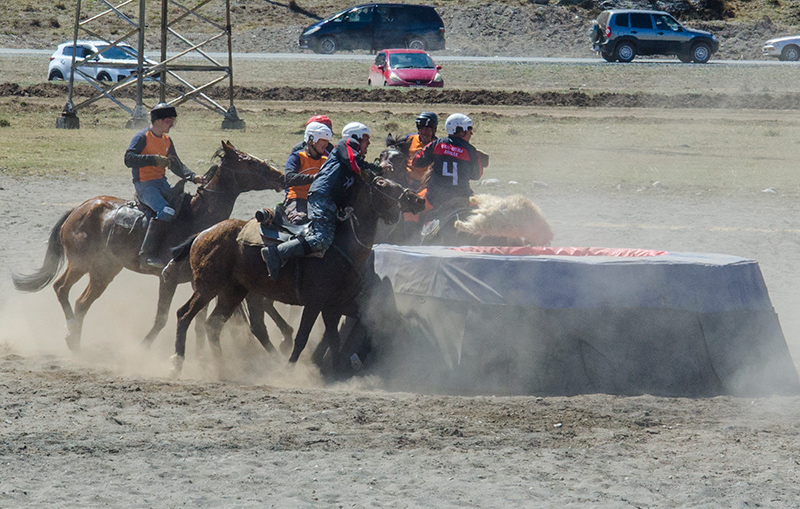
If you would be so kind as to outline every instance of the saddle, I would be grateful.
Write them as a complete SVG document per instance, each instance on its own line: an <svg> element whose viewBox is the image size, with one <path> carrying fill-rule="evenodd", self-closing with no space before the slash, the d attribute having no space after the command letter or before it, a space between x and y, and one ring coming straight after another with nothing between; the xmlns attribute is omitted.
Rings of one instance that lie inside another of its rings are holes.
<svg viewBox="0 0 800 509"><path fill-rule="evenodd" d="M156 212L139 200L138 195L134 192L134 199L127 202L116 211L114 217L114 224L130 232L134 230L138 223L145 227L152 218L156 216ZM185 202L191 199L190 195L184 192L185 180L180 180L171 190L166 200L175 211L175 217L178 217Z"/></svg>
<svg viewBox="0 0 800 509"><path fill-rule="evenodd" d="M282 204L278 204L274 210L264 209L257 211L254 218L249 220L244 226L237 237L237 242L243 245L263 247L269 245L275 245L299 237L305 236L310 231L310 223L296 225L289 221Z"/></svg>

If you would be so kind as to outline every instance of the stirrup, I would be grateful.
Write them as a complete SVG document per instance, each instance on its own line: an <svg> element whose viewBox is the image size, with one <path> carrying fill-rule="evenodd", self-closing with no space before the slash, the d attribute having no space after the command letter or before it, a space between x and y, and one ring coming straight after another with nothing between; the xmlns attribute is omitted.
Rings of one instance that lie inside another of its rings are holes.
<svg viewBox="0 0 800 509"><path fill-rule="evenodd" d="M157 270L160 272L165 268L166 264L161 260L157 258L153 257L140 257L139 262L140 268L143 268Z"/></svg>

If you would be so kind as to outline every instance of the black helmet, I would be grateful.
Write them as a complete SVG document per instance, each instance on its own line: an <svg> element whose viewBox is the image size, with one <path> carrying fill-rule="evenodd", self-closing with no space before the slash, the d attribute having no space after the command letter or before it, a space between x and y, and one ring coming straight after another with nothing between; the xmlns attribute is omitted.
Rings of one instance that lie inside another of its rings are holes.
<svg viewBox="0 0 800 509"><path fill-rule="evenodd" d="M158 103L150 112L151 123L156 120L167 118L177 118L177 112L174 106L166 103Z"/></svg>
<svg viewBox="0 0 800 509"><path fill-rule="evenodd" d="M416 118L416 126L418 130L424 127L432 127L435 132L438 125L438 118L436 114L432 112L422 111Z"/></svg>

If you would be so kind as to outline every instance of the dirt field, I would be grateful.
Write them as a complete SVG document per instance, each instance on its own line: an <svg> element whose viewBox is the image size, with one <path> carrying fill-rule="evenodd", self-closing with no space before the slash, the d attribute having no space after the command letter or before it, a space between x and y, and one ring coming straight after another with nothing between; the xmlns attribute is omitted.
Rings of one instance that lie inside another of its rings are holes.
<svg viewBox="0 0 800 509"><path fill-rule="evenodd" d="M152 321L155 278L122 273L87 316L82 355L69 356L63 340L64 320L52 290L21 296L10 287L9 269L26 272L40 266L48 232L63 211L89 197L104 194L130 196L130 181L112 173L15 176L0 170L0 269L0 507L178 507L382 507L725 506L800 507L800 397L683 399L597 395L570 397L461 397L388 391L377 374L329 386L305 363L290 370L282 359L269 359L245 333L224 338L230 378L216 381L191 339L183 379L167 380L174 320L147 353L137 346ZM556 232L555 245L629 247L733 254L758 259L794 359L800 359L800 304L798 300L798 190L791 170L798 156L798 125L789 113L770 111L729 112L597 109L534 111L522 121L484 115L483 132L502 132L510 145L497 145L491 173L502 181L491 193L523 192L540 205ZM690 121L709 128L708 136L666 138L652 127ZM252 194L239 200L233 216L243 217L279 196ZM527 122L536 136L517 154L519 122ZM250 140L270 137L256 128L237 135ZM727 132L735 144L709 146ZM32 130L38 144L47 143L47 132ZM629 142L638 131L650 145ZM190 145L177 129L176 142ZM78 132L97 137L97 128ZM190 117L183 133L195 128ZM176 301L188 298L184 287Z"/></svg>

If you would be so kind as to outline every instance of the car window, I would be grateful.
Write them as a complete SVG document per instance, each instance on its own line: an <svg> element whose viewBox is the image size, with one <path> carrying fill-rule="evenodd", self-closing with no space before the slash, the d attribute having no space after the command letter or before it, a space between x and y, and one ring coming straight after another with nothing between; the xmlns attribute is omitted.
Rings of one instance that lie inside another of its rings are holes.
<svg viewBox="0 0 800 509"><path fill-rule="evenodd" d="M348 13L347 18L347 22L372 23L373 11L371 6L352 10Z"/></svg>
<svg viewBox="0 0 800 509"><path fill-rule="evenodd" d="M651 16L649 13L631 13L631 28L652 29L653 27Z"/></svg>
<svg viewBox="0 0 800 509"><path fill-rule="evenodd" d="M385 53L379 53L376 58L375 61L375 65L377 66L384 65L386 61L386 57Z"/></svg>
<svg viewBox="0 0 800 509"><path fill-rule="evenodd" d="M432 60L427 54L421 53L400 53L398 54L390 54L389 59L390 67L394 69L413 68L434 69L434 64Z"/></svg>
<svg viewBox="0 0 800 509"><path fill-rule="evenodd" d="M614 17L614 22L615 26L622 27L628 27L630 26L629 21L629 17L630 17L628 13L623 13L625 14L619 14Z"/></svg>
<svg viewBox="0 0 800 509"><path fill-rule="evenodd" d="M394 6L383 5L379 5L377 9L379 17L381 23L393 23L397 21L398 14L400 13L402 9L398 7Z"/></svg>
<svg viewBox="0 0 800 509"><path fill-rule="evenodd" d="M662 30L669 30L674 32L678 32L681 30L681 26L675 19L670 16L664 15L654 15L655 23L657 29Z"/></svg>
<svg viewBox="0 0 800 509"><path fill-rule="evenodd" d="M127 60L137 60L136 52L132 48L124 49L120 46L116 46L108 49L108 45L102 45L98 46L98 50L102 52L102 58L106 59Z"/></svg>

